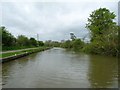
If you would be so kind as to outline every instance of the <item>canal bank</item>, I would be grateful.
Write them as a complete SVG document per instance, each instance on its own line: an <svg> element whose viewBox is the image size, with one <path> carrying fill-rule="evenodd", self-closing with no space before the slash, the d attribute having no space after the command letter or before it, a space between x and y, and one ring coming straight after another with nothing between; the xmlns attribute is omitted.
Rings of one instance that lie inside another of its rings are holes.
<svg viewBox="0 0 120 90"><path fill-rule="evenodd" d="M14 54L13 56L11 52L10 54L12 55L10 55L5 57L0 58L0 62L4 63L5 62L6 62L20 58L31 54L34 53L42 51L49 49L51 48L48 47L43 47L34 49L24 50L20 52L16 52L12 53ZM7 54L6 52L5 54ZM3 54L4 54L4 53L3 52Z"/></svg>

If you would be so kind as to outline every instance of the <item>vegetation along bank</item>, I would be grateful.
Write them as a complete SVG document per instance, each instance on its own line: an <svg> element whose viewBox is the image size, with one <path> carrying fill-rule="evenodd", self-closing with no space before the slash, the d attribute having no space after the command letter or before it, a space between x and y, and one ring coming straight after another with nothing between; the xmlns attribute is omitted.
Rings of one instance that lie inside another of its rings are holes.
<svg viewBox="0 0 120 90"><path fill-rule="evenodd" d="M0 33L2 36L2 40L1 44L2 48L3 51L8 50L14 50L26 48L41 47L45 46L48 47L60 47L72 50L79 52L83 52L93 54L105 55L112 56L118 56L120 49L120 30L120 26L118 26L115 20L116 16L115 14L108 9L104 8L99 8L91 13L86 24L86 28L87 28L89 32L89 36L90 40L89 42L85 42L83 37L83 39L73 37L72 36L70 40L64 40L60 42L56 41L53 41L49 40L45 42L41 41L34 40L36 39L32 37L30 38L25 37L27 36L21 35L20 35L16 38L10 33L7 31L5 27L1 27L0 29L1 33Z"/></svg>

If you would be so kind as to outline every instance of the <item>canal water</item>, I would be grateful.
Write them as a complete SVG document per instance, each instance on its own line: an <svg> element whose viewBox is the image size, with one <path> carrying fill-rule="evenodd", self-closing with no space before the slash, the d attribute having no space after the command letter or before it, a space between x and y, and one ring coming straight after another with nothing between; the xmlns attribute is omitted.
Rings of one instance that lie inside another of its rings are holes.
<svg viewBox="0 0 120 90"><path fill-rule="evenodd" d="M7 62L2 65L3 87L4 88L114 88L118 87L118 63L116 58L110 57L93 55L89 55L81 53L75 53L74 51L70 51L60 48L54 48L52 49L37 53L18 59L8 62Z"/></svg>

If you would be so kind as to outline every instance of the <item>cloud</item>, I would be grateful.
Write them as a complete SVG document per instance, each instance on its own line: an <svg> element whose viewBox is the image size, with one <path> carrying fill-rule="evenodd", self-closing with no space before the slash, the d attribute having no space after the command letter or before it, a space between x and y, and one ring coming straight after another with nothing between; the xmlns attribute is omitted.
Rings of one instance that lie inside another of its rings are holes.
<svg viewBox="0 0 120 90"><path fill-rule="evenodd" d="M85 27L85 26L87 22L87 18L88 18L90 13L95 10L101 7L105 7L109 9L117 15L118 11L117 10L117 2L78 2L80 3L72 2L73 3L69 2L2 2L2 25L6 26L11 33L16 36L22 34L23 34L29 37L37 37L36 34L39 34L40 40L44 40L43 41L51 39L52 40L57 40L68 39L70 38L69 34L70 32L74 32L77 37L81 38L85 37L88 33L88 31Z"/></svg>

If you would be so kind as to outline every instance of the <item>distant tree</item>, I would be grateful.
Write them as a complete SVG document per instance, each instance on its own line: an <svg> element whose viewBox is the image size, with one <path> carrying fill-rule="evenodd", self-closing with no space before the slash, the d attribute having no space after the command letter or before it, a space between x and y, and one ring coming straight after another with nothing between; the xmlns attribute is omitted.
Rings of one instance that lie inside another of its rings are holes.
<svg viewBox="0 0 120 90"><path fill-rule="evenodd" d="M64 42L63 47L71 49L69 48L72 48L71 41L70 40L66 40L68 41Z"/></svg>
<svg viewBox="0 0 120 90"><path fill-rule="evenodd" d="M37 40L36 42L35 38L30 38L30 45L35 46L37 46Z"/></svg>
<svg viewBox="0 0 120 90"><path fill-rule="evenodd" d="M46 41L45 42L45 46L49 46L47 47L52 46L51 42L52 44L52 40L48 40Z"/></svg>
<svg viewBox="0 0 120 90"><path fill-rule="evenodd" d="M53 47L60 47L61 43L57 41L56 41L49 40L45 41L44 45L46 46Z"/></svg>
<svg viewBox="0 0 120 90"><path fill-rule="evenodd" d="M44 42L42 41L38 41L38 45L40 46L44 46Z"/></svg>
<svg viewBox="0 0 120 90"><path fill-rule="evenodd" d="M23 35L19 35L17 39L17 41L18 45L23 46L30 46L30 42L28 38L27 37Z"/></svg>
<svg viewBox="0 0 120 90"><path fill-rule="evenodd" d="M3 48L5 46L10 46L15 45L16 39L12 34L8 32L4 26L3 26L1 27L0 28L0 36L2 36L2 44Z"/></svg>
<svg viewBox="0 0 120 90"><path fill-rule="evenodd" d="M83 40L82 42L81 39L76 39L71 42L72 44L73 49L77 51L78 51L83 48L84 44Z"/></svg>

